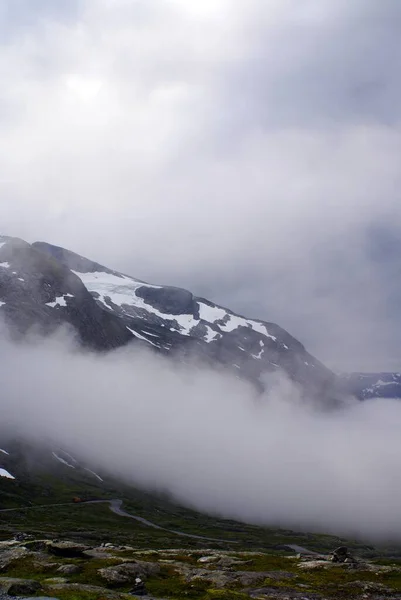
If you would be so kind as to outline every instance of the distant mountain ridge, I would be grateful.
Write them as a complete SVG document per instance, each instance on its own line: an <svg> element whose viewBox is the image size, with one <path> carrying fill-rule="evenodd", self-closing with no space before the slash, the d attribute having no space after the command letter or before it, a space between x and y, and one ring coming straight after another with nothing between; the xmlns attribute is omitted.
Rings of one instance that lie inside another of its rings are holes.
<svg viewBox="0 0 401 600"><path fill-rule="evenodd" d="M342 375L348 390L354 395L362 400L377 398L401 398L401 373L387 372L381 372L377 373L354 373Z"/></svg>

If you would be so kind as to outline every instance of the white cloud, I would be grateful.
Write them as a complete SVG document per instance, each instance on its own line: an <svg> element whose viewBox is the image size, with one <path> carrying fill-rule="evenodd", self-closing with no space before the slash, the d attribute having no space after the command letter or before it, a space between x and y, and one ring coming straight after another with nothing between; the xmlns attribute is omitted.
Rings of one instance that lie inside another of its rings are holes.
<svg viewBox="0 0 401 600"><path fill-rule="evenodd" d="M3 232L32 240L43 239L68 247L142 278L191 287L200 294L209 289L213 297L240 311L280 322L331 364L352 367L348 354L363 354L368 339L384 338L371 362L388 364L398 343L392 325L383 322L388 294L363 247L365 227L374 221L395 222L399 217L399 173L400 133L397 88L388 56L397 57L400 47L395 24L398 5L390 2L380 10L373 2L348 3L331 0L225 2L137 1L84 0L76 19L41 19L39 24L10 35L0 57L0 217ZM325 277L333 262L349 262L348 276ZM363 357L352 364L369 364ZM314 314L323 325L316 327ZM323 276L325 292L320 291Z"/></svg>

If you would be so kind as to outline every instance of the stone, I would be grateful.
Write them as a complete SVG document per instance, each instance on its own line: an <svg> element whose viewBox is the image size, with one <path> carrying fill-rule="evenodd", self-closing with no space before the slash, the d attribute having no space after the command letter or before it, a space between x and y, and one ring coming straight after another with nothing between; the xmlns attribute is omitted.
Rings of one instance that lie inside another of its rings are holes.
<svg viewBox="0 0 401 600"><path fill-rule="evenodd" d="M49 542L47 545L47 551L52 554L58 556L69 558L85 558L85 552L91 548L85 545L68 541L63 541L61 542Z"/></svg>
<svg viewBox="0 0 401 600"><path fill-rule="evenodd" d="M61 565L57 570L57 574L58 573L66 575L72 575L80 573L82 569L81 568L80 566L72 564Z"/></svg>
<svg viewBox="0 0 401 600"><path fill-rule="evenodd" d="M42 588L41 584L37 581L25 579L15 578L0 578L0 590L5 593L11 596L22 596L33 595L40 591Z"/></svg>
<svg viewBox="0 0 401 600"><path fill-rule="evenodd" d="M145 578L149 576L156 575L160 572L160 566L156 563L138 561L133 563L124 563L119 565L103 568L98 570L98 574L109 584L122 585L129 583L135 583L135 578Z"/></svg>

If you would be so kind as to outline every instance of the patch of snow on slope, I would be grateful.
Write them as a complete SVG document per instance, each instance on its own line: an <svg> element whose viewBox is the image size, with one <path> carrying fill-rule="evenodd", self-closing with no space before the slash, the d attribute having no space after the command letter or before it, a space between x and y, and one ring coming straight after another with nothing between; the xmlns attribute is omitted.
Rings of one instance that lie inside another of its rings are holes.
<svg viewBox="0 0 401 600"><path fill-rule="evenodd" d="M55 452L52 452L53 457L63 464L71 468L75 469L75 467L74 466L70 464L62 458L58 456Z"/></svg>
<svg viewBox="0 0 401 600"><path fill-rule="evenodd" d="M215 321L220 320L227 316L227 311L219 307L214 306L210 306L204 303L198 302L199 312L200 319L204 320L210 323L214 323Z"/></svg>
<svg viewBox="0 0 401 600"><path fill-rule="evenodd" d="M128 327L127 328L135 337L148 343L154 346L155 347L160 348L158 345L149 340L145 337L137 332Z"/></svg>
<svg viewBox="0 0 401 600"><path fill-rule="evenodd" d="M0 452L5 453L3 454L9 455L9 453L3 449L0 448Z"/></svg>
<svg viewBox="0 0 401 600"><path fill-rule="evenodd" d="M8 472L8 471L3 468L0 468L0 477L3 477L14 480L16 478Z"/></svg>
<svg viewBox="0 0 401 600"><path fill-rule="evenodd" d="M57 297L55 301L46 303L46 305L55 308L53 307L59 306L66 307L67 305L65 298L68 297L75 297L71 294L66 294L63 296Z"/></svg>
<svg viewBox="0 0 401 600"><path fill-rule="evenodd" d="M380 379L374 384L374 387L378 387L392 385L394 384L394 380L392 381L387 381L387 382Z"/></svg>
<svg viewBox="0 0 401 600"><path fill-rule="evenodd" d="M0 302L0 307L6 304L5 302L1 301Z"/></svg>
<svg viewBox="0 0 401 600"><path fill-rule="evenodd" d="M101 477L91 470L87 468L84 469L96 477L99 481L103 482L104 481Z"/></svg>
<svg viewBox="0 0 401 600"><path fill-rule="evenodd" d="M0 242L0 249L7 244L6 243L6 242Z"/></svg>
<svg viewBox="0 0 401 600"><path fill-rule="evenodd" d="M207 325L205 326L207 331L204 337L205 341L208 343L209 343L214 340L223 337L219 333L214 331Z"/></svg>
<svg viewBox="0 0 401 600"><path fill-rule="evenodd" d="M9 269L10 267L10 263L6 262L2 262L4 263L0 263L0 267Z"/></svg>
<svg viewBox="0 0 401 600"><path fill-rule="evenodd" d="M57 297L55 301L46 303L46 305L55 308L53 307L60 306L67 306L65 298L62 295L61 297Z"/></svg>
<svg viewBox="0 0 401 600"><path fill-rule="evenodd" d="M143 309L152 314L164 320L169 321L173 325L175 321L181 329L180 333L184 335L190 335L190 331L200 322L194 318L192 314L173 315L169 313L163 313L136 295L136 290L141 287L161 288L159 286L149 285L124 276L118 276L102 272L86 273L73 272L79 277L90 292L96 292L99 296L98 300L108 308L110 309L110 305L106 302L109 297L112 303L124 310L124 305ZM139 336L135 331L134 335Z"/></svg>

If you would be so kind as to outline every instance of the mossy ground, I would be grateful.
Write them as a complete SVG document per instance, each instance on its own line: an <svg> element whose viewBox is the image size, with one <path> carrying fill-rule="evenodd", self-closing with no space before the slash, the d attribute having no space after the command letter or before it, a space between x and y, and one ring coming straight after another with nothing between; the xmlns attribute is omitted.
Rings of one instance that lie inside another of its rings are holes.
<svg viewBox="0 0 401 600"><path fill-rule="evenodd" d="M131 587L129 584L121 586L107 585L99 574L99 569L121 563L123 557L133 561L139 559L160 562L161 568L159 575L150 577L147 582L148 593L156 598L207 600L244 600L249 597L249 588L243 588L237 582L228 589L217 589L211 582L217 566L212 564L206 566L197 561L202 553L156 551L144 553L136 549L131 551L115 551L115 557L70 559L57 557L57 565L52 568L39 568L36 555L30 555L15 560L6 570L2 571L1 576L34 579L45 585L45 580L54 577L61 577L57 570L60 563L73 564L80 566L80 572L67 577L69 583L102 587L106 598L108 590L122 595L127 593ZM345 599L362 598L361 584L366 583L383 585L392 590L394 598L398 592L401 599L401 572L397 564L393 563L394 570L384 571L376 570L352 569L345 565L307 570L303 569L299 559L265 553L258 554L240 553L232 553L231 557L246 560L246 565L237 565L232 567L233 571L245 570L251 572L270 573L262 582L252 588L268 587L271 591L271 598L277 598L280 591L285 593L300 592L318 594L321 598ZM99 592L79 590L55 590L54 594L61 600L99 600ZM211 580L195 578L187 582L180 567L194 567L211 570ZM275 573L291 574L291 577L278 578L274 577ZM167 555L172 564L164 564ZM51 586L45 589L52 594ZM49 555L50 562L55 558Z"/></svg>

